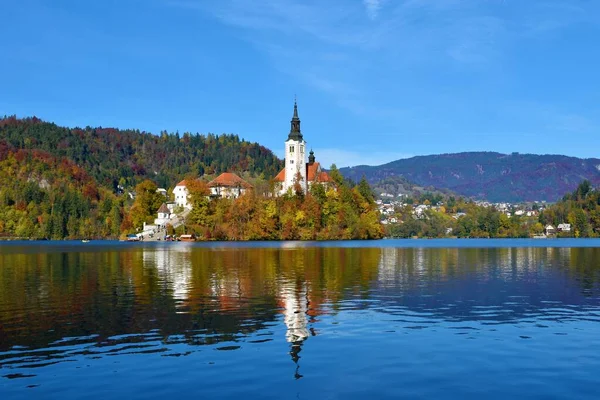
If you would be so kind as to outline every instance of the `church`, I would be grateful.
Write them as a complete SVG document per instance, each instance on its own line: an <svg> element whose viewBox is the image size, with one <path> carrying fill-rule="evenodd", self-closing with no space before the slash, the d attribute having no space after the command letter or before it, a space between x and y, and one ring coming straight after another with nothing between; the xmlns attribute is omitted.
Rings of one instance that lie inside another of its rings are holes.
<svg viewBox="0 0 600 400"><path fill-rule="evenodd" d="M297 182L305 193L308 191L313 184L317 184L330 185L332 181L328 174L321 167L320 163L315 161L314 151L310 150L307 163L306 158L306 143L301 132L296 100L294 104L293 116L291 122L291 128L285 143L285 162L284 169L280 171L274 179L275 183L275 192L280 195L285 194L290 188L294 192L294 186Z"/></svg>

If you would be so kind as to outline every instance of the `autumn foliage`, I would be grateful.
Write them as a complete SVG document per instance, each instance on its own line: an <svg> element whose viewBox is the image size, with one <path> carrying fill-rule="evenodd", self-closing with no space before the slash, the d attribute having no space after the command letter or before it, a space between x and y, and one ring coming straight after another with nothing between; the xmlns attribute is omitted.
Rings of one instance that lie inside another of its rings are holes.
<svg viewBox="0 0 600 400"><path fill-rule="evenodd" d="M207 183L193 178L187 181L193 207L187 216L186 223L177 227L206 240L294 240L373 239L382 237L382 229L370 189L344 181L337 170L331 173L336 187L313 186L310 193L304 194L301 187L282 197L267 196L268 179L280 170L281 162L271 151L255 143L247 142L234 135L167 134L154 135L144 132L106 128L64 128L33 118L0 117L0 236L42 239L116 238L125 233L136 232L146 223L152 223L161 204L168 199L156 191L157 187L172 188L182 177L212 175L224 171L240 171L253 179L255 189L235 200L210 198Z"/></svg>
<svg viewBox="0 0 600 400"><path fill-rule="evenodd" d="M100 186L86 171L69 160L57 158L46 152L36 150L16 149L5 143L0 142L0 236L41 239L90 238L100 237L105 238L118 237L123 226L124 208L124 201L109 190Z"/></svg>
<svg viewBox="0 0 600 400"><path fill-rule="evenodd" d="M379 218L379 214L371 197L367 199L361 194L358 186L352 188L347 184L327 188L316 183L306 195L299 195L292 192L287 195L279 197L260 195L250 191L236 199L210 199L206 194L206 190L199 186L190 191L193 207L187 218L186 231L195 233L200 239L207 240L328 240L351 239L377 239L382 237L383 233Z"/></svg>

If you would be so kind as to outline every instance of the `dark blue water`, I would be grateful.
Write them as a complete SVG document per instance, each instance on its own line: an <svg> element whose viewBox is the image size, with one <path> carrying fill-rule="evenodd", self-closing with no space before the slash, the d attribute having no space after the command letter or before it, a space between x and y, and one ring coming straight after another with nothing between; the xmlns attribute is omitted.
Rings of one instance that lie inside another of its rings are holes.
<svg viewBox="0 0 600 400"><path fill-rule="evenodd" d="M157 244L93 243L0 243L0 399L157 398L180 396L195 398L459 398L600 398L600 240L386 240L374 242Z"/></svg>

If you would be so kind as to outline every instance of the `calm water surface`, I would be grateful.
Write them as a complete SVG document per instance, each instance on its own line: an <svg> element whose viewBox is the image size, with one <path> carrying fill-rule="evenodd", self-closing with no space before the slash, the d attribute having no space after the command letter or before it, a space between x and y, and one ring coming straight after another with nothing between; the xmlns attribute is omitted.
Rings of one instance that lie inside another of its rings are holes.
<svg viewBox="0 0 600 400"><path fill-rule="evenodd" d="M600 241L587 240L405 241L302 243L213 244L37 243L0 243L0 399L156 398L179 395L189 398L332 399L365 398L539 398L600 399Z"/></svg>

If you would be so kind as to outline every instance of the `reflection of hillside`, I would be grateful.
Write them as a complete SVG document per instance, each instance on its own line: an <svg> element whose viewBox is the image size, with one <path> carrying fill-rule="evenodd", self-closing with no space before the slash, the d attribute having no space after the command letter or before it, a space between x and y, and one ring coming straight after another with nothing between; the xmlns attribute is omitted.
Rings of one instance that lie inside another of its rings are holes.
<svg viewBox="0 0 600 400"><path fill-rule="evenodd" d="M319 315L330 311L347 294L366 292L376 277L380 249L320 248L210 249L175 244L155 247L133 247L123 251L10 254L0 254L0 323L0 347L5 348L18 344L39 348L61 338L98 334L98 342L115 335L143 333L157 329L164 337L182 333L192 344L228 340L261 329L279 313L278 304L283 303L283 320L290 343L306 337L310 323L314 323ZM6 310L21 310L22 314L12 315ZM210 340L203 340L202 334L212 333Z"/></svg>
<svg viewBox="0 0 600 400"><path fill-rule="evenodd" d="M7 349L16 344L39 348L61 338L98 334L97 342L116 335L155 332L165 338L179 334L188 344L208 344L224 341L237 341L255 332L276 330L290 343L292 359L298 363L301 346L309 345L322 316L357 307L368 307L384 312L422 311L444 320L485 320L499 322L534 316L556 306L583 307L597 301L600 290L600 249L594 248L471 248L405 249L300 247L290 248L219 248L186 246L173 243L152 247L133 247L118 251L0 253L0 349Z"/></svg>

